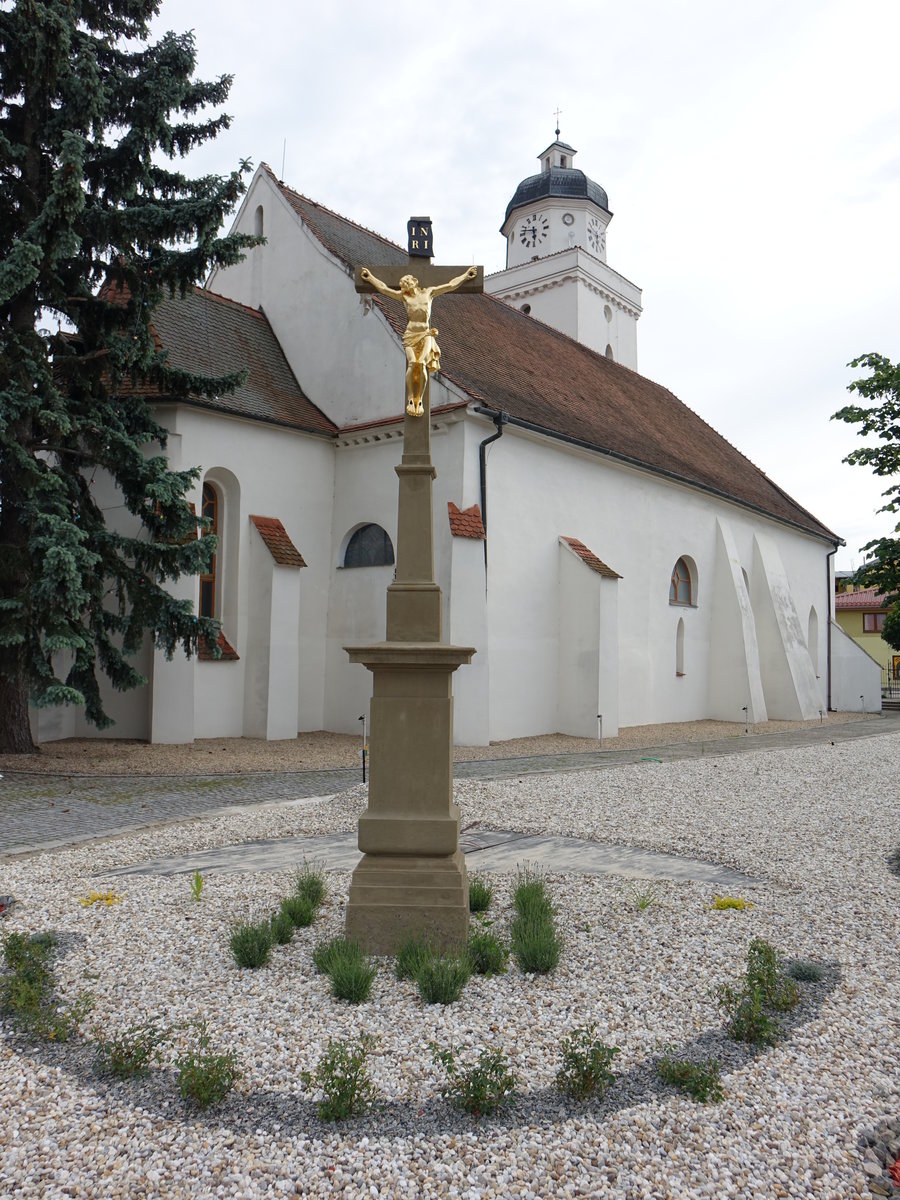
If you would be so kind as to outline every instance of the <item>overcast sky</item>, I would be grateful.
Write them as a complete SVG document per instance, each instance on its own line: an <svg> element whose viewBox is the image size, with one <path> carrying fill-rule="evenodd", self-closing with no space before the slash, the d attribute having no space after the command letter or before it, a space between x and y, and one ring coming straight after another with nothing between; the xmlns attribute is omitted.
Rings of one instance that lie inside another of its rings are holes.
<svg viewBox="0 0 900 1200"><path fill-rule="evenodd" d="M885 482L840 461L860 440L852 427L828 418L847 401L848 360L871 350L900 359L900 88L896 55L900 34L899 0L683 0L444 0L440 3L283 0L164 0L157 29L196 30L201 76L234 73L231 129L194 158L192 169L226 173L244 156L269 163L294 189L404 245L406 218L425 213L434 220L436 261L503 268L506 250L498 229L517 183L540 168L535 158L553 139L557 107L562 139L579 151L575 164L607 190L614 217L608 236L608 263L642 288L644 312L638 326L639 371L668 387L848 544L837 556L838 568L860 564L860 545L893 529L894 518L875 514Z"/></svg>

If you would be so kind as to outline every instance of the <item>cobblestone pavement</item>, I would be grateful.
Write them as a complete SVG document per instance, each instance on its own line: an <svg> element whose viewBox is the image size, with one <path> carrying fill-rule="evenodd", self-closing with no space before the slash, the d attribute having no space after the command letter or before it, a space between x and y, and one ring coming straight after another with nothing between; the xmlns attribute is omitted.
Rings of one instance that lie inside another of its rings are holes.
<svg viewBox="0 0 900 1200"><path fill-rule="evenodd" d="M42 851L204 815L235 805L264 804L337 793L361 781L360 769L344 769L197 777L67 777L8 772L0 780L0 857ZM704 756L718 756L774 748L838 742L900 731L900 713L886 713L881 720L806 728L785 733L740 736L701 742L687 742L652 748L457 762L454 767L455 778L496 778L530 774L601 768L648 760L664 762Z"/></svg>

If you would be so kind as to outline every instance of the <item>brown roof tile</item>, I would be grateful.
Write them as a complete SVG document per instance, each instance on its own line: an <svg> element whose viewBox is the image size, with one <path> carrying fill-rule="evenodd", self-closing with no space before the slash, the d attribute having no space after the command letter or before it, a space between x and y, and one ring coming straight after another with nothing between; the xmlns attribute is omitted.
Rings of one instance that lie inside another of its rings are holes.
<svg viewBox="0 0 900 1200"><path fill-rule="evenodd" d="M618 579L623 577L608 566L601 560L578 539L561 535L559 540L570 548L589 568L604 577L611 579Z"/></svg>
<svg viewBox="0 0 900 1200"><path fill-rule="evenodd" d="M276 518L259 516L250 514L250 519L256 528L275 562L279 565L299 568L307 565L302 556L292 542L281 521Z"/></svg>
<svg viewBox="0 0 900 1200"><path fill-rule="evenodd" d="M851 593L840 593L835 596L835 606L837 610L867 609L872 610L886 608L886 596L877 593L875 588L855 590Z"/></svg>
<svg viewBox="0 0 900 1200"><path fill-rule="evenodd" d="M245 416L318 434L333 435L337 428L303 393L264 314L201 288L196 288L185 296L165 299L154 312L152 326L173 368L214 377L247 369L247 378L233 393L220 395L212 399L196 396L184 397L191 403L207 409Z"/></svg>
<svg viewBox="0 0 900 1200"><path fill-rule="evenodd" d="M451 533L454 536L482 540L486 538L479 504L475 504L464 510L460 510L454 502L448 502L448 514Z"/></svg>
<svg viewBox="0 0 900 1200"><path fill-rule="evenodd" d="M215 658L205 638L200 640L197 658L201 661L218 662L239 661L239 656L220 630L217 643L222 653L219 658Z"/></svg>
<svg viewBox="0 0 900 1200"><path fill-rule="evenodd" d="M721 495L834 542L840 540L667 389L577 343L561 333L489 295L465 294L436 299L433 311L443 353L441 374L477 401L507 412L515 423L577 443ZM404 249L302 196L272 177L284 196L318 240L341 261L349 275L357 265L404 264L409 260ZM401 303L379 296L372 297L399 335L407 321Z"/></svg>

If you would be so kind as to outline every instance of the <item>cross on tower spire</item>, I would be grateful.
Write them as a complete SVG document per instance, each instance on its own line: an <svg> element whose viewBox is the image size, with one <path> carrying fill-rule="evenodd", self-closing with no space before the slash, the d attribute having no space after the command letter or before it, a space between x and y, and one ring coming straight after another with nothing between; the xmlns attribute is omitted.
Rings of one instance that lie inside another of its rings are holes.
<svg viewBox="0 0 900 1200"><path fill-rule="evenodd" d="M556 123L555 134L557 139L559 139L560 133L560 127L559 129L560 122L559 120L562 110L558 108L555 111L555 117Z"/></svg>

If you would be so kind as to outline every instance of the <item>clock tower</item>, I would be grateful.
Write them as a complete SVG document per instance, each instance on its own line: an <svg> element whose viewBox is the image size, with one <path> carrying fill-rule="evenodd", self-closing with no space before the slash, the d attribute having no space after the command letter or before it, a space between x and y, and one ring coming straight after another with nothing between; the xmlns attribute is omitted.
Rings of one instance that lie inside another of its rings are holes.
<svg viewBox="0 0 900 1200"><path fill-rule="evenodd" d="M581 342L590 348L629 367L637 369L636 324L641 312L641 290L607 264L607 230L612 218L606 191L573 165L576 149L559 140L559 130L555 141L538 156L542 171L521 181L509 204L501 231L507 242L507 268L485 278L484 290Z"/></svg>

